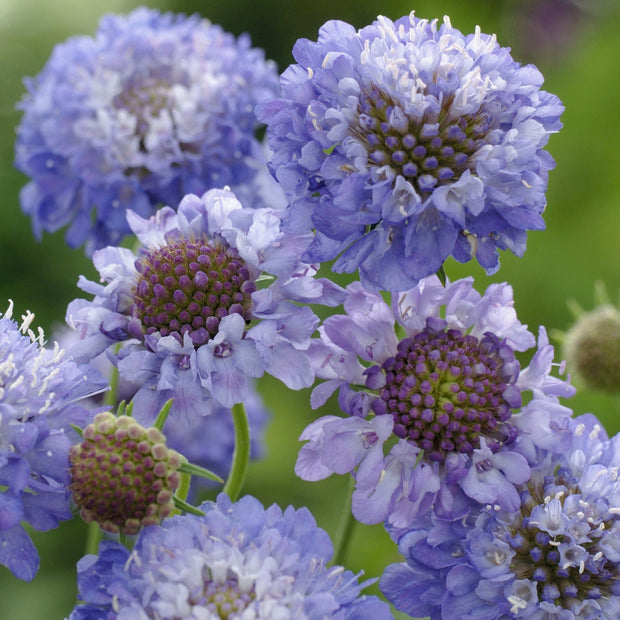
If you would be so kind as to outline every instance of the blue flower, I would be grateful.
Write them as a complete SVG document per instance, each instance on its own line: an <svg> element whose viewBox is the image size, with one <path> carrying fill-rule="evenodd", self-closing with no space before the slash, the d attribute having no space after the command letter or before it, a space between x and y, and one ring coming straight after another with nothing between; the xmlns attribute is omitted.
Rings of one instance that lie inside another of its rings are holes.
<svg viewBox="0 0 620 620"><path fill-rule="evenodd" d="M106 383L100 375L87 366L77 366L57 344L53 349L44 346L42 330L36 337L30 327L34 316L27 312L20 325L12 319L12 303L0 319L0 564L6 565L16 577L28 581L32 580L38 570L39 560L36 549L22 524L26 523L36 530L45 531L56 527L59 522L72 518L69 500L69 447L80 438L70 429L70 424L85 426L92 414L77 402L106 388Z"/></svg>
<svg viewBox="0 0 620 620"><path fill-rule="evenodd" d="M320 29L318 41L298 40L292 52L297 62L282 73L280 97L258 105L258 118L267 124L267 135L273 152L271 168L289 198L288 223L292 230L316 229L315 241L306 254L310 262L337 259L334 269L340 272L359 271L363 283L369 288L395 291L411 288L422 278L437 272L449 255L464 263L475 256L489 274L499 269L498 250L508 249L520 256L525 251L527 230L542 230L548 172L555 164L544 148L551 134L559 130L563 106L557 97L539 89L544 79L534 65L520 66L492 36L479 32L466 36L451 26L447 17L442 25L414 17L413 13L394 22L384 17L358 31L342 21L329 21Z"/></svg>
<svg viewBox="0 0 620 620"><path fill-rule="evenodd" d="M333 553L329 536L319 528L308 510L288 508L283 512L276 504L266 509L253 497L246 496L233 505L223 493L215 502L206 502L201 507L205 516L187 515L166 520L161 526L143 529L132 552L114 542L102 542L98 556L86 556L78 564L79 597L83 602L73 610L69 620L87 620L150 618L277 618L294 620L345 619L392 619L388 605L375 597L361 594L362 589L371 582L359 583L357 576L339 566L326 567Z"/></svg>
<svg viewBox="0 0 620 620"><path fill-rule="evenodd" d="M388 566L381 580L382 591L397 608L415 617L478 619L519 618L558 618L569 620L580 618L617 618L620 613L620 520L620 483L617 474L620 457L616 442L610 442L594 416L586 415L571 421L571 442L565 452L537 449L538 462L529 481L519 486L520 504L514 511L505 511L496 505L478 507L460 523L447 523L432 517L418 520L407 530L393 529L392 534L407 562Z"/></svg>
<svg viewBox="0 0 620 620"><path fill-rule="evenodd" d="M530 365L522 370L514 353L529 350L536 344L534 336L519 321L513 306L512 290L508 284L492 284L482 296L473 287L472 277L443 285L436 276L429 276L410 291L395 295L390 307L379 294L366 291L359 282L349 285L344 305L345 314L326 318L309 350L317 376L325 380L312 392L311 405L318 408L337 389L340 408L351 417L325 416L312 423L299 438L305 441L296 463L296 473L305 480L318 480L333 474L353 473L357 482L352 505L354 517L365 523L387 522L400 528L430 510L451 521L467 515L472 503L497 504L507 511L519 507L518 485L528 481L537 446L562 451L568 439L567 422L572 413L557 398L574 394L568 382L552 376L553 350L542 327Z"/></svg>
<svg viewBox="0 0 620 620"><path fill-rule="evenodd" d="M36 237L70 224L65 239L73 248L85 244L89 255L94 249L115 244L130 231L124 214L129 207L147 218L162 204L177 205L183 195L229 185L237 191L248 205L272 206L279 189L267 173L265 147L254 137L259 124L254 114L254 105L277 93L278 77L275 63L265 60L263 50L252 48L248 35L236 38L198 16L184 16L140 8L125 16L107 15L102 19L95 37L75 37L57 46L41 74L25 83L29 91L19 106L25 112L17 132L16 167L31 179L21 192L21 208L31 217Z"/></svg>
<svg viewBox="0 0 620 620"><path fill-rule="evenodd" d="M181 202L176 213L166 206L148 221L129 211L129 224L142 243L136 255L126 248L110 247L95 252L93 259L105 285L80 279L80 288L96 296L93 301L77 299L68 306L67 321L84 339L72 350L78 358L87 361L106 351L123 379L141 385L132 402L151 421L167 400L174 397L172 413L189 419L209 412L213 404L229 407L246 399L253 380L266 372L282 380L291 390L310 386L315 378L306 351L319 320L305 304L314 302L332 305L340 303L345 291L328 280L314 279L315 269L298 261L309 241L309 235L286 235L281 232L278 212L270 209L245 209L229 190L211 190L202 196L188 195Z"/></svg>

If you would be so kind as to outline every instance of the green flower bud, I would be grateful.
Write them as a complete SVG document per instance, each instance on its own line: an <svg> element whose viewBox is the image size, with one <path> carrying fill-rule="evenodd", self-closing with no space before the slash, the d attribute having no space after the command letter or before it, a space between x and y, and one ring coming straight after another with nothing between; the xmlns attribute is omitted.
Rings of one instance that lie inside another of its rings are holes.
<svg viewBox="0 0 620 620"><path fill-rule="evenodd" d="M144 428L132 418L127 416L116 417L112 412L104 412L96 415L93 422L83 430L83 443L72 447L69 454L72 492L74 501L80 509L81 515L87 522L96 521L102 529L114 533L135 534L144 526L158 524L174 510L174 493L180 482L181 455L167 447L165 436L156 428Z"/></svg>
<svg viewBox="0 0 620 620"><path fill-rule="evenodd" d="M581 314L575 323L564 336L563 351L570 371L574 372L584 383L587 387L611 393L620 392L620 313L614 306L606 304L598 307L591 311Z"/></svg>

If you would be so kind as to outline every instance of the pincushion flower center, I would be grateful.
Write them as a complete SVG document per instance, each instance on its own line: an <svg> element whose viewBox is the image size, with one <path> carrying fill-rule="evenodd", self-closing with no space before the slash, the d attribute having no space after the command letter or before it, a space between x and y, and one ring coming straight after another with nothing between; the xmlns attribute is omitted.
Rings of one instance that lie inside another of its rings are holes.
<svg viewBox="0 0 620 620"><path fill-rule="evenodd" d="M561 490L551 495L546 494L542 484L530 483L523 495L522 509L515 516L511 525L499 530L496 535L507 542L515 552L511 562L511 569L517 578L530 580L536 584L539 600L548 602L565 609L571 609L576 602L591 599L607 598L613 594L618 572L618 564L607 557L605 545L599 541L613 527L615 519L601 513L600 506L586 500L575 483L566 483L561 472L555 482Z"/></svg>
<svg viewBox="0 0 620 620"><path fill-rule="evenodd" d="M396 355L387 359L382 365L386 383L379 391L380 398L373 403L375 413L393 415L395 435L413 442L424 450L428 459L443 462L449 452L471 453L480 446L480 437L485 436L489 447L494 451L513 436L514 427L507 422L511 416L511 408L505 397L508 381L503 370L505 362L499 354L497 340L489 334L482 340L453 329L438 332L428 328L412 337L405 338L399 342Z"/></svg>
<svg viewBox="0 0 620 620"><path fill-rule="evenodd" d="M186 332L196 347L204 344L217 334L220 320L229 314L238 313L249 323L251 316L251 294L257 289L245 262L236 250L219 237L198 239L179 238L162 247L153 249L137 259L135 264L138 276L134 292L133 316L140 320L144 335L158 333L162 336L172 335L182 342Z"/></svg>
<svg viewBox="0 0 620 620"><path fill-rule="evenodd" d="M160 115L162 111L169 107L169 97L171 86L169 82L161 78L147 77L129 84L118 94L114 97L113 104L118 109L127 111L136 118L136 134L143 138L148 132L151 119Z"/></svg>
<svg viewBox="0 0 620 620"><path fill-rule="evenodd" d="M483 145L490 126L490 120L487 114L480 109L474 114L455 115L451 108L455 95L440 96L434 110L431 106L419 117L409 113L388 94L378 87L372 85L361 93L359 100L357 123L351 129L354 136L362 142L368 154L369 167L391 169L394 173L407 179L419 193L431 191L434 187L458 180L465 170L473 168L472 155ZM385 171L379 176L387 176Z"/></svg>
<svg viewBox="0 0 620 620"><path fill-rule="evenodd" d="M195 605L204 606L218 618L225 620L238 617L255 599L256 595L253 588L249 591L245 592L240 589L237 577L229 571L226 580L222 582L212 581L207 574L204 585L204 590L200 593L192 595L190 602Z"/></svg>

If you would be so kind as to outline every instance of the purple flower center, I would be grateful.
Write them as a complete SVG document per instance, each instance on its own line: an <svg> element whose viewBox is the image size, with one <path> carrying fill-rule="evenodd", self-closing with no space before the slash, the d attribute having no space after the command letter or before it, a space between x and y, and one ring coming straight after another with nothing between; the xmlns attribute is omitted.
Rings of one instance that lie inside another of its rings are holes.
<svg viewBox="0 0 620 620"><path fill-rule="evenodd" d="M166 447L165 438L161 432L154 428L146 429L129 417L123 416L117 417L108 411L96 415L94 421L83 430L83 443L71 447L69 455L71 480L70 488L75 502L80 508L82 517L88 522L95 521L105 530L115 533L136 534L142 526L159 524L174 508L173 495L180 482L179 468L181 464L179 455Z"/></svg>
<svg viewBox="0 0 620 620"><path fill-rule="evenodd" d="M522 508L516 515L507 515L509 522L498 527L495 531L495 537L510 545L515 553L509 566L517 579L529 580L535 584L539 599L565 609L571 609L581 601L604 598L618 594L618 572L620 564L607 558L608 548L600 541L614 526L616 518L604 509L600 503L589 501L582 494L576 483L565 478L566 470L559 470L557 477L546 478L544 482L530 482L522 493Z"/></svg>
<svg viewBox="0 0 620 620"><path fill-rule="evenodd" d="M471 156L483 145L490 126L489 116L481 110L477 113L455 116L451 108L455 95L440 96L436 111L426 110L422 118L407 114L403 108L386 93L374 85L361 94L358 107L357 126L352 127L353 135L362 141L368 153L368 165L379 168L386 166L412 183L418 193L428 193L437 186L456 181L464 171L473 167Z"/></svg>
<svg viewBox="0 0 620 620"><path fill-rule="evenodd" d="M200 346L217 334L220 320L229 314L238 313L247 321L251 320L251 295L256 289L245 262L239 256L238 252L221 239L204 237L197 240L180 238L163 247L151 250L135 262L138 278L134 293L133 315L140 320L143 334L159 333L163 336L173 335L182 343L184 334L188 333L195 346Z"/></svg>
<svg viewBox="0 0 620 620"><path fill-rule="evenodd" d="M205 582L203 591L199 592L191 592L189 602L193 605L197 605L205 608L212 613L214 617L220 618L226 620L230 617L235 618L245 610L252 602L255 598L255 593L253 588L247 592L240 591L237 577L229 572L228 578L222 582L217 582L209 580Z"/></svg>
<svg viewBox="0 0 620 620"><path fill-rule="evenodd" d="M510 380L504 368L506 362L515 359L506 359L507 351L492 334L487 334L480 340L472 335L466 335L455 329L436 331L429 327L414 336L399 341L397 354L387 359L382 365L386 383L379 391L380 398L373 402L373 410L378 414L393 415L395 436L413 441L424 450L427 459L442 462L450 452L471 453L480 446L480 437L485 436L489 447L494 450L514 438L514 427L507 422L511 416L511 408L505 396Z"/></svg>

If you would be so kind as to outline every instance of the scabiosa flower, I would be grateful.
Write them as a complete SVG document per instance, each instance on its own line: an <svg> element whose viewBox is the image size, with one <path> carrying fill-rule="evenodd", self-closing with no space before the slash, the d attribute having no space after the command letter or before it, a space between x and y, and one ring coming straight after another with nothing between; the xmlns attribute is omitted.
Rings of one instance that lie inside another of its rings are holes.
<svg viewBox="0 0 620 620"><path fill-rule="evenodd" d="M244 209L229 190L211 190L202 196L188 195L181 202L177 213L165 207L148 221L130 211L128 220L132 229L142 243L136 255L128 249L110 246L95 253L93 259L105 285L80 279L80 288L95 295L94 301L76 300L68 306L67 321L85 339L73 353L86 361L106 350L123 378L141 385L133 400L136 409L151 413L151 421L169 398L175 398L171 414L185 414L186 418L207 413L215 402L228 408L243 401L249 393L251 380L266 372L282 380L291 390L309 386L315 378L305 350L319 321L306 303L338 304L344 296L341 288L327 280L313 279L315 269L298 261L310 235L283 235L277 211L269 209Z"/></svg>
<svg viewBox="0 0 620 620"><path fill-rule="evenodd" d="M609 442L594 416L586 415L571 421L572 440L566 452L538 451L539 462L527 483L519 486L520 506L512 511L505 511L496 505L480 507L459 524L449 524L430 517L419 521L409 530L392 532L407 563L388 566L382 578L381 589L397 608L413 616L490 620L498 618L559 618L566 620L581 618L617 618L620 613L620 520L620 483L618 479L619 456L616 445Z"/></svg>
<svg viewBox="0 0 620 620"><path fill-rule="evenodd" d="M76 605L69 620L101 620L113 617L119 620L139 618L176 618L181 619L216 618L347 619L387 619L392 617L388 605L375 597L362 595L361 591L369 582L359 583L357 576L339 566L326 568L333 552L329 536L319 528L308 510L288 508L283 512L276 504L266 510L254 497L246 496L233 505L223 493L215 502L206 502L200 508L205 512L204 516L187 515L168 519L159 527L143 529L132 552L114 542L102 542L98 556L87 556L78 563L78 588L83 604Z"/></svg>
<svg viewBox="0 0 620 620"><path fill-rule="evenodd" d="M129 208L148 218L159 205L177 205L183 195L229 185L243 195L244 203L263 205L266 163L264 146L254 137L259 125L253 112L255 104L277 93L278 77L275 63L265 60L263 51L252 47L248 36L236 38L198 16L185 16L139 8L125 16L111 15L104 16L95 37L75 37L57 46L41 74L25 83L29 92L19 106L25 112L17 132L16 167L32 179L21 192L21 208L31 216L36 237L70 224L65 238L72 248L85 244L89 255L94 249L115 244L129 232L124 212Z"/></svg>
<svg viewBox="0 0 620 620"><path fill-rule="evenodd" d="M558 396L572 396L573 388L566 382L550 375L554 352L542 327L530 365L522 370L514 352L530 350L536 339L517 318L509 284L492 284L482 296L473 287L472 277L443 286L435 275L422 280L413 290L396 295L391 307L377 294L364 290L359 282L348 286L344 308L347 314L326 318L310 351L318 377L328 380L316 387L310 400L314 408L321 405L338 388L340 406L350 417L325 416L312 423L299 439L309 441L301 448L295 472L305 480L319 480L333 473L354 473L356 481L352 507L356 519L368 523L385 521L402 528L415 517L431 509L446 519L459 519L468 513L471 501L498 504L508 511L519 506L517 485L527 481L537 445L561 450L570 411L558 402Z"/></svg>
<svg viewBox="0 0 620 620"><path fill-rule="evenodd" d="M257 106L258 118L265 122L273 154L271 166L289 198L289 224L293 230L316 229L316 238L306 254L311 262L338 258L333 268L341 273L358 270L365 286L393 291L410 289L422 278L437 272L449 255L464 263L474 256L490 274L498 269L498 249L508 249L518 255L524 254L527 230L542 229L548 172L555 164L544 148L551 133L558 131L563 106L557 97L539 89L544 79L534 65L520 66L492 36L479 32L466 36L451 26L447 16L441 25L411 15L393 22L383 17L359 31L341 21L329 21L320 29L318 41L299 40L293 50L296 63L282 73L280 97Z"/></svg>
<svg viewBox="0 0 620 620"><path fill-rule="evenodd" d="M45 531L72 517L69 501L68 453L72 442L79 438L71 429L70 424L84 425L91 418L91 413L79 404L79 400L104 389L106 385L102 377L86 366L79 366L66 355L60 347L46 348L42 331L36 336L30 328L34 315L27 313L20 324L12 320L12 302L4 315L0 315L0 564L6 565L16 577L29 581L36 575L39 563L37 551L22 524L26 523L36 530Z"/></svg>

